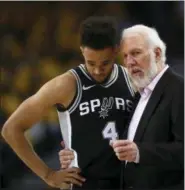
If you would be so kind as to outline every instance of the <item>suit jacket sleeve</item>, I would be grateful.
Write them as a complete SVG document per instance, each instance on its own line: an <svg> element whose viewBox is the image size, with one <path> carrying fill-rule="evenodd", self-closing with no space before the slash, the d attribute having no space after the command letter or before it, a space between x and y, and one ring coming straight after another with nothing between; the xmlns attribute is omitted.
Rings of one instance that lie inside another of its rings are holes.
<svg viewBox="0 0 185 190"><path fill-rule="evenodd" d="M166 167L170 169L182 169L184 164L184 84L179 87L180 88L175 88L173 92L172 90L173 96L173 100L171 103L171 111L170 109L171 114L170 118L171 122L170 121L171 126L169 127L171 128L172 140L169 142L159 143L153 142L155 143L141 142L135 142L138 146L139 150L140 158L139 164L152 165L163 167ZM170 110L166 110L167 112Z"/></svg>

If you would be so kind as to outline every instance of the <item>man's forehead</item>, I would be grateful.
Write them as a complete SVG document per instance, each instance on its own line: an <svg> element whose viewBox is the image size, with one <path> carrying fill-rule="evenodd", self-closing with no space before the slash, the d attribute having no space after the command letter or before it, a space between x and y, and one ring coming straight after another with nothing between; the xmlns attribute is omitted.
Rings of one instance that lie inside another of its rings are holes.
<svg viewBox="0 0 185 190"><path fill-rule="evenodd" d="M95 50L90 48L86 48L85 50L84 48L84 51L86 58L90 59L94 58L92 59L104 59L102 60L110 59L113 55L113 53L116 52L112 49L114 48L107 48L100 50Z"/></svg>
<svg viewBox="0 0 185 190"><path fill-rule="evenodd" d="M122 40L122 48L125 49L138 49L143 48L147 46L146 38L142 35L137 33L133 34L130 34L123 39L125 40Z"/></svg>

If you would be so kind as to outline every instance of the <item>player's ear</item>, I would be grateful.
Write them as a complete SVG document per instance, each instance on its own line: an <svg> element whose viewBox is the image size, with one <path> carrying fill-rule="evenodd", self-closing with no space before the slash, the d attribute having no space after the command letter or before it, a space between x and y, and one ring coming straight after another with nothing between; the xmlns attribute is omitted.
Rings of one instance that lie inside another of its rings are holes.
<svg viewBox="0 0 185 190"><path fill-rule="evenodd" d="M80 49L83 55L84 52L84 47L82 46L80 46Z"/></svg>

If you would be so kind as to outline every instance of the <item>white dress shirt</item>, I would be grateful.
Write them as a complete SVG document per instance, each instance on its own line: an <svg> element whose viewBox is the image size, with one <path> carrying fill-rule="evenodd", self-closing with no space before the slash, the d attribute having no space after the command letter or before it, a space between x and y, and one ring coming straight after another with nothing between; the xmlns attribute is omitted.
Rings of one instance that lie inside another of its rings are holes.
<svg viewBox="0 0 185 190"><path fill-rule="evenodd" d="M163 69L152 81L147 87L146 86L142 92L140 92L140 94L141 96L137 106L131 120L128 130L127 139L131 141L133 141L135 135L139 122L147 104L154 89L156 85L165 72L169 67L167 64ZM136 158L135 163L139 163L139 152L138 150Z"/></svg>

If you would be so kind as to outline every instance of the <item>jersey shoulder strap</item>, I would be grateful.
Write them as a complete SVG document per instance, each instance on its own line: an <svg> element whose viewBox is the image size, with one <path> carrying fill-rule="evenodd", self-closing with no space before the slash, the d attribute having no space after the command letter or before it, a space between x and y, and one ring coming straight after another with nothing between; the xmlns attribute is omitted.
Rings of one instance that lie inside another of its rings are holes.
<svg viewBox="0 0 185 190"><path fill-rule="evenodd" d="M130 77L128 73L128 72L127 68L126 68L121 65L119 65L119 68L123 74L126 84L132 96L134 96L136 92L136 89L134 87Z"/></svg>

